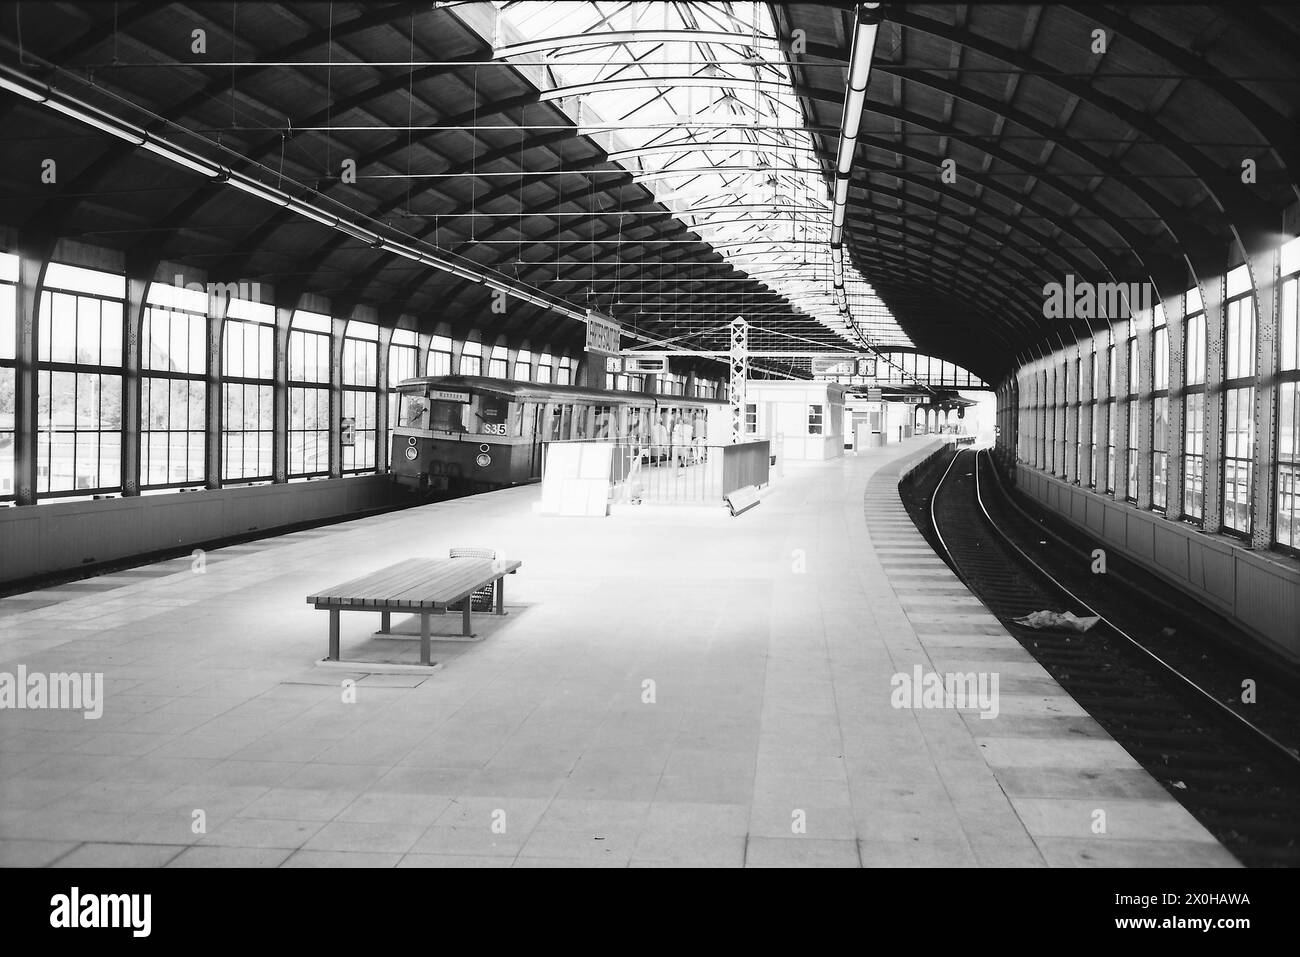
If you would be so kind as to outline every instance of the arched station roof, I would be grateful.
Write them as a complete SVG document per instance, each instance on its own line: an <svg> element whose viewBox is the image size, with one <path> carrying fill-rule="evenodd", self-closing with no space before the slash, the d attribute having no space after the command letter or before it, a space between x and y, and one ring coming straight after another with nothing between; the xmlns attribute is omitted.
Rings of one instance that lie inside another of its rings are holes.
<svg viewBox="0 0 1300 957"><path fill-rule="evenodd" d="M328 296L337 315L370 304L390 323L399 315L536 341L580 343L582 309L611 313L641 338L725 349L725 323L740 313L752 322L751 349L917 348L996 383L1022 359L1087 333L1087 324L1044 321L1041 288L1068 273L1094 281L1152 281L1162 296L1222 272L1230 249L1277 245L1295 200L1298 18L1290 7L1117 7L1074 5L883 5L851 180L845 236L850 323L833 309L825 235L856 11L851 3L337 3L18 4L0 10L0 118L6 127L0 218L13 244L35 252L65 238L123 250L134 275L150 274L160 260L191 265L213 281L265 281L283 302L307 292ZM84 121L86 111L175 146L197 169ZM461 275L394 253L384 242L433 251ZM486 277L524 293L501 315ZM40 183L42 161L57 160L58 184ZM279 206L245 188L250 182L278 192ZM1242 183L1242 161L1256 163L1255 183ZM84 104L82 120L53 105ZM955 162L953 182L941 179L945 159Z"/></svg>

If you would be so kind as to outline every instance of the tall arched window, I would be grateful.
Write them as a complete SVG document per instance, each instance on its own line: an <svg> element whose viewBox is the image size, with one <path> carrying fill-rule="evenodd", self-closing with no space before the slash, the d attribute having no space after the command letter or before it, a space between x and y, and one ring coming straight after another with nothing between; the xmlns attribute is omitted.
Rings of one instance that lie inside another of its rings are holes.
<svg viewBox="0 0 1300 957"><path fill-rule="evenodd" d="M1199 288L1194 287L1186 292L1185 346L1185 365L1183 394L1184 416L1184 481L1182 510L1185 518L1201 522L1204 518L1204 471L1207 358L1207 333L1206 320Z"/></svg>
<svg viewBox="0 0 1300 957"><path fill-rule="evenodd" d="M388 427L390 431L397 424L398 402L399 397L396 388L401 381L417 377L418 353L418 340L415 331L403 329L395 329L390 342L387 372L388 382ZM382 441L387 441L387 437L381 437Z"/></svg>
<svg viewBox="0 0 1300 957"><path fill-rule="evenodd" d="M463 345L458 374L465 376L483 376L483 357L482 344L474 340L466 340Z"/></svg>
<svg viewBox="0 0 1300 957"><path fill-rule="evenodd" d="M58 495L103 493L120 490L123 371L123 317L126 286L125 276L50 262L40 300L38 339L38 494Z"/></svg>
<svg viewBox="0 0 1300 957"><path fill-rule="evenodd" d="M518 351L511 377L519 381L528 382L532 380L532 355L530 350L522 349Z"/></svg>
<svg viewBox="0 0 1300 957"><path fill-rule="evenodd" d="M1255 357L1256 341L1255 304L1247 268L1243 265L1229 272L1226 280L1225 333L1224 430L1223 483L1224 494L1223 525L1225 530L1245 535L1251 531L1250 503L1254 430Z"/></svg>
<svg viewBox="0 0 1300 957"><path fill-rule="evenodd" d="M16 432L15 416L16 412L17 282L19 278L20 260L14 255L0 252L0 503L14 498L15 478L15 465L14 448Z"/></svg>
<svg viewBox="0 0 1300 957"><path fill-rule="evenodd" d="M274 428L273 406L275 343L275 308L270 305L231 298L223 325L222 354L222 418L221 475L223 481L270 481L273 470L272 456Z"/></svg>
<svg viewBox="0 0 1300 957"><path fill-rule="evenodd" d="M141 488L179 487L203 482L205 477L206 445L207 292L153 282L149 286L141 336Z"/></svg>
<svg viewBox="0 0 1300 957"><path fill-rule="evenodd" d="M509 377L508 360L508 348L503 344L498 344L491 349L490 356L487 365L487 376L495 378L505 378Z"/></svg>
<svg viewBox="0 0 1300 957"><path fill-rule="evenodd" d="M313 477L328 474L330 425L329 416L331 317L303 310L295 310L289 336L289 384L288 469L289 478Z"/></svg>
<svg viewBox="0 0 1300 957"><path fill-rule="evenodd" d="M1127 344L1128 367L1126 400L1127 428L1126 485L1125 496L1128 501L1136 501L1138 496L1138 487L1139 441L1141 433L1141 421L1139 348L1137 336L1129 336Z"/></svg>
<svg viewBox="0 0 1300 957"><path fill-rule="evenodd" d="M1276 513L1274 539L1276 543L1290 549L1300 550L1300 240L1292 240L1282 246L1278 344L1279 348L1278 417L1276 472Z"/></svg>
<svg viewBox="0 0 1300 957"><path fill-rule="evenodd" d="M342 356L342 418L353 420L352 445L347 444L345 434L342 449L342 473L355 473L373 471L376 467L378 326L350 319L346 327Z"/></svg>
<svg viewBox="0 0 1300 957"><path fill-rule="evenodd" d="M1163 304L1157 303L1155 313L1156 325L1153 332L1152 425L1152 507L1163 512L1167 508L1169 401L1169 340Z"/></svg>
<svg viewBox="0 0 1300 957"><path fill-rule="evenodd" d="M1106 449L1106 493L1113 493L1115 489L1115 474L1116 418L1118 407L1116 401L1116 346L1112 343L1107 348L1108 387L1107 392L1107 415L1108 429Z"/></svg>
<svg viewBox="0 0 1300 957"><path fill-rule="evenodd" d="M426 360L426 367L425 376L446 376L452 374L452 339L446 336L434 335L431 339L430 348Z"/></svg>

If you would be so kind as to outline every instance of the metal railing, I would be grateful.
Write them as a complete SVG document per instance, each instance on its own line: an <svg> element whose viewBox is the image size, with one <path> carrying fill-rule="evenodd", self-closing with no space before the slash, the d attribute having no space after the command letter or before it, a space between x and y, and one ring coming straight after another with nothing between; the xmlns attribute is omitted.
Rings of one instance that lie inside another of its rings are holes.
<svg viewBox="0 0 1300 957"><path fill-rule="evenodd" d="M612 489L611 502L619 504L721 505L727 494L745 485L766 485L770 479L770 454L768 441L743 443L732 445L708 445L700 443L666 444L644 443L629 439L599 440L569 440L565 443L606 444L612 447L610 483Z"/></svg>

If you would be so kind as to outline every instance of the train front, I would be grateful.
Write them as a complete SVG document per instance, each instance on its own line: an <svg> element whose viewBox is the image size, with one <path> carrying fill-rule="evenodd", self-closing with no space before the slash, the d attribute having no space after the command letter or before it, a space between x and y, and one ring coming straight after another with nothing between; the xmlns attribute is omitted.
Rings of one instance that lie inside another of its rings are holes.
<svg viewBox="0 0 1300 957"><path fill-rule="evenodd" d="M396 483L417 492L452 491L477 491L511 484L522 479L513 474L507 427L510 405L508 398L458 384L414 380L398 385L399 399L396 422L392 430L390 457L392 478Z"/></svg>

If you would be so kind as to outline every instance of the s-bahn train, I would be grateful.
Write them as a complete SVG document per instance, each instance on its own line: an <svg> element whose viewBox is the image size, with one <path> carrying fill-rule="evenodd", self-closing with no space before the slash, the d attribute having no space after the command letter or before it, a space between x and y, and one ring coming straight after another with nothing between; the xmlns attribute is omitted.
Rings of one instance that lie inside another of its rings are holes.
<svg viewBox="0 0 1300 957"><path fill-rule="evenodd" d="M394 482L416 491L480 491L537 481L542 473L544 442L603 439L637 445L642 456L683 456L702 446L726 444L730 424L730 403L713 399L600 390L473 376L416 377L397 384L398 406L391 441L391 471Z"/></svg>

